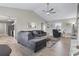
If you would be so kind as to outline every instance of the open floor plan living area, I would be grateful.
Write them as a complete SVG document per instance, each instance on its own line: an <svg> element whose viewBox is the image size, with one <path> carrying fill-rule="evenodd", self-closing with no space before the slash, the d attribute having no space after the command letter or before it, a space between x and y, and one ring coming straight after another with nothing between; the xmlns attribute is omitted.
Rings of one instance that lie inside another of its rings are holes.
<svg viewBox="0 0 79 59"><path fill-rule="evenodd" d="M0 56L79 56L79 23L78 25L79 21L79 4L77 3L0 3Z"/></svg>

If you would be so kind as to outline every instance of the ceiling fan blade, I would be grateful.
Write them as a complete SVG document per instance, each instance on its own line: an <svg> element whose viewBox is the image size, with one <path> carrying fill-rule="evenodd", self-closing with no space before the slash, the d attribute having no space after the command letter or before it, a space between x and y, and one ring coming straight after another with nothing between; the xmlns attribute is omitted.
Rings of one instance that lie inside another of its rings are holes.
<svg viewBox="0 0 79 59"><path fill-rule="evenodd" d="M55 12L50 12L51 15L57 13Z"/></svg>
<svg viewBox="0 0 79 59"><path fill-rule="evenodd" d="M57 13L55 12L49 12L52 13Z"/></svg>
<svg viewBox="0 0 79 59"><path fill-rule="evenodd" d="M43 10L41 11L46 12L47 12L49 11Z"/></svg>
<svg viewBox="0 0 79 59"><path fill-rule="evenodd" d="M49 14L53 14L57 12L53 12L54 8L49 9L49 3L47 3L47 9L45 10L41 10L44 12L49 15Z"/></svg>
<svg viewBox="0 0 79 59"><path fill-rule="evenodd" d="M53 11L55 9L53 8L52 8L48 11Z"/></svg>

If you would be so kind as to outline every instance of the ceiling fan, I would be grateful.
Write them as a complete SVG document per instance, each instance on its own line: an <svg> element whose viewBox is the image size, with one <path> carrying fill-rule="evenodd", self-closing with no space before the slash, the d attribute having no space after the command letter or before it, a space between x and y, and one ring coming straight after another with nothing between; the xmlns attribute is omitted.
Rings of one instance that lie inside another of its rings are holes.
<svg viewBox="0 0 79 59"><path fill-rule="evenodd" d="M47 5L47 9L45 10L41 10L44 12L48 15L51 14L55 14L57 12L53 11L55 9L53 8L49 8L49 3L45 4Z"/></svg>

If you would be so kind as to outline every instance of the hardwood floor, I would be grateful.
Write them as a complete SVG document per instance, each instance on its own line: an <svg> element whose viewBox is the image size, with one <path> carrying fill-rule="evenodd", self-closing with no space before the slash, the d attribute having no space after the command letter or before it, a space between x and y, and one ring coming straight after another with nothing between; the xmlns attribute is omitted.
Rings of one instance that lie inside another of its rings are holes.
<svg viewBox="0 0 79 59"><path fill-rule="evenodd" d="M1 38L0 36L0 44L7 44L12 50L11 54L9 55L12 56L69 56L70 50L70 38L61 38L55 45L50 48L46 47L38 52L37 53L33 53L33 51L28 48L21 45L17 43L15 39L11 37L6 36L2 36Z"/></svg>
<svg viewBox="0 0 79 59"><path fill-rule="evenodd" d="M70 50L70 38L61 38L55 45L50 48L48 48L42 49L42 51L36 54L39 56L39 55L42 56L69 56Z"/></svg>
<svg viewBox="0 0 79 59"><path fill-rule="evenodd" d="M55 55L68 56L70 52L70 39L68 38L61 38L59 42L55 45L54 46L53 48L55 52Z"/></svg>

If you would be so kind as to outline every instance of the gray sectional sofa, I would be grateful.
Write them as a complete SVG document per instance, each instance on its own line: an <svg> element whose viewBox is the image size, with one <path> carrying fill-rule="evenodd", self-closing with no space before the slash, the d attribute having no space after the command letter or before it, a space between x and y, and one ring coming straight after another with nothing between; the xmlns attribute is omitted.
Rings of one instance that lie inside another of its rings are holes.
<svg viewBox="0 0 79 59"><path fill-rule="evenodd" d="M22 45L31 49L35 52L36 52L45 47L46 45L46 33L42 31L38 30L33 30L35 31L20 31L18 34L18 40L17 38L18 43L22 44Z"/></svg>

